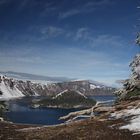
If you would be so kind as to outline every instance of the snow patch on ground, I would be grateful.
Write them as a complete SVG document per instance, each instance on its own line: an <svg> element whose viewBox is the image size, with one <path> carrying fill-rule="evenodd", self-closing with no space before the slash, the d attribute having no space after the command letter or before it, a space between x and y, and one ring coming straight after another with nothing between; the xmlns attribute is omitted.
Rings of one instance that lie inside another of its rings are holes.
<svg viewBox="0 0 140 140"><path fill-rule="evenodd" d="M140 115L138 116L131 119L133 120L130 120L130 124L128 124L124 126L120 127L120 129L130 129L128 130L133 131L137 133L138 134L140 134ZM134 134L135 134L135 133L134 132Z"/></svg>
<svg viewBox="0 0 140 140"><path fill-rule="evenodd" d="M132 134L140 134L140 108L134 108L129 110L128 109L121 111L113 113L112 113L111 117L115 117L116 119L130 117L132 118L130 119L128 124L125 125L120 127L120 129L127 129L131 131L136 132Z"/></svg>

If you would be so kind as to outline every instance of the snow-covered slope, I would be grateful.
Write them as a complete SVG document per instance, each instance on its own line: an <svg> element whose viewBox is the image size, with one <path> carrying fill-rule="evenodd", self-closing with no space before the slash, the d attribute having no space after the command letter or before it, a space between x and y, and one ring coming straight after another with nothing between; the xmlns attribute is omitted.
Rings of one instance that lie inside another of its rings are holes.
<svg viewBox="0 0 140 140"><path fill-rule="evenodd" d="M0 99L4 99L11 98L22 97L25 95L19 90L18 89L16 86L12 85L13 84L9 82L13 82L8 80L9 79L3 79L3 77L0 81L0 90L1 96L0 94Z"/></svg>
<svg viewBox="0 0 140 140"><path fill-rule="evenodd" d="M94 84L90 84L90 89L103 88L100 86L98 86Z"/></svg>

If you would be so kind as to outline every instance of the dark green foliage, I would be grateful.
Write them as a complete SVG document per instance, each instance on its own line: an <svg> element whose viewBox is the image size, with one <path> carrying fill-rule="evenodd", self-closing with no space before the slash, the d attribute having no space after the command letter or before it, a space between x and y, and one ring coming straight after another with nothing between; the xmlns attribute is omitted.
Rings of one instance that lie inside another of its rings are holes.
<svg viewBox="0 0 140 140"><path fill-rule="evenodd" d="M3 93L0 89L0 95L4 94Z"/></svg>
<svg viewBox="0 0 140 140"><path fill-rule="evenodd" d="M129 92L125 95L125 100L134 99L138 98L139 95L140 97L140 89L136 89L138 88L134 89L133 91Z"/></svg>
<svg viewBox="0 0 140 140"><path fill-rule="evenodd" d="M0 105L6 106L5 103L5 101L0 101Z"/></svg>
<svg viewBox="0 0 140 140"><path fill-rule="evenodd" d="M136 38L136 44L140 46L140 34L139 32Z"/></svg>
<svg viewBox="0 0 140 140"><path fill-rule="evenodd" d="M2 81L2 79L0 75L0 84Z"/></svg>
<svg viewBox="0 0 140 140"><path fill-rule="evenodd" d="M4 116L3 115L3 113L6 109L6 106L5 101L0 101L0 117Z"/></svg>
<svg viewBox="0 0 140 140"><path fill-rule="evenodd" d="M116 89L115 88L111 88L110 90L106 88L105 89L103 88L96 88L90 92L92 92L92 95L113 95L113 93L114 93Z"/></svg>

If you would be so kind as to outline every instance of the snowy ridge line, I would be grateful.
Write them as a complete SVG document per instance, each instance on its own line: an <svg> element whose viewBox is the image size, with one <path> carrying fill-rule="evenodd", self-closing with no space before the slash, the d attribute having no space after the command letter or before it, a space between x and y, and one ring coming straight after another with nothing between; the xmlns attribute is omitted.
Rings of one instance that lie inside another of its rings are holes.
<svg viewBox="0 0 140 140"><path fill-rule="evenodd" d="M77 90L76 91L77 93L87 99L87 98L84 94Z"/></svg>
<svg viewBox="0 0 140 140"><path fill-rule="evenodd" d="M55 99L60 96L61 96L66 92L68 92L68 89L67 89L63 91L58 94L54 97L52 98ZM87 99L87 98L84 94L77 90L76 89L76 93L77 93Z"/></svg>
<svg viewBox="0 0 140 140"><path fill-rule="evenodd" d="M54 97L52 98L55 99L60 96L62 96L63 93L68 92L68 89L65 90L59 93Z"/></svg>

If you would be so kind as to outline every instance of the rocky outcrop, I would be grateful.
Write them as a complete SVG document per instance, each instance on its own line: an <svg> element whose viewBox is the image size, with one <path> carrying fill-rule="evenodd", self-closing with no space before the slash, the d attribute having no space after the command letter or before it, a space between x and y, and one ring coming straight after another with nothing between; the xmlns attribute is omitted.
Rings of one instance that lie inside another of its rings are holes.
<svg viewBox="0 0 140 140"><path fill-rule="evenodd" d="M100 116L98 115L104 113L102 114L107 113L108 113L108 114L115 111L115 107L113 107L109 106L111 107L108 106L96 105L91 108L79 111L69 113L68 115L60 117L59 119L62 120L66 120L71 121L76 120L74 119L80 117L78 116L88 115L88 117L94 117L96 113L97 114L98 113L97 117L98 116Z"/></svg>
<svg viewBox="0 0 140 140"><path fill-rule="evenodd" d="M124 81L123 84L123 88L116 92L119 97L120 100L137 99L140 98L140 53L138 53L134 58L132 62L131 62L129 66L131 67L132 74L131 74L130 78ZM140 36L138 36L136 42L139 46L140 44Z"/></svg>
<svg viewBox="0 0 140 140"><path fill-rule="evenodd" d="M69 90L75 90L75 91L77 90L81 92L82 93L87 96L94 95L112 95L115 90L115 88L108 87L104 85L97 83L87 80L82 80L78 81L73 81L58 83L48 85L48 93L58 94L59 93L63 91L68 89Z"/></svg>

